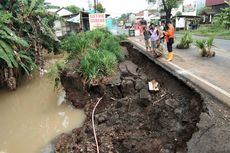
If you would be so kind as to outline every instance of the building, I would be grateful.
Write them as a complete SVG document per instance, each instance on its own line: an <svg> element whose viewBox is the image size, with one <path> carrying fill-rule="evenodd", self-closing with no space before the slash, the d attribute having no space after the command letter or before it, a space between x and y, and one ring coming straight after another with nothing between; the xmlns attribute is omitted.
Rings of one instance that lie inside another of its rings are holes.
<svg viewBox="0 0 230 153"><path fill-rule="evenodd" d="M225 0L206 0L206 4L205 2L206 7L202 12L201 14L203 18L203 22L202 20L203 23L208 23L208 24L212 23L214 16L221 11L221 9L228 7L229 7Z"/></svg>
<svg viewBox="0 0 230 153"><path fill-rule="evenodd" d="M89 30L89 13L85 12L81 12L74 14L64 8L59 8L61 9L51 9L48 11L55 12L60 18L61 16L61 19L54 21L54 27L55 33L57 37L61 37L73 31L76 32L82 31L86 31Z"/></svg>
<svg viewBox="0 0 230 153"><path fill-rule="evenodd" d="M220 12L222 8L224 8L228 7L228 3L227 5L226 0L206 0L206 5L207 7L211 7L216 13L219 13Z"/></svg>
<svg viewBox="0 0 230 153"><path fill-rule="evenodd" d="M193 29L197 28L199 22L201 18L198 14L201 9L205 7L205 0L184 0L179 6L178 4L178 8L173 8L172 13L173 18L175 23L175 27L178 29Z"/></svg>

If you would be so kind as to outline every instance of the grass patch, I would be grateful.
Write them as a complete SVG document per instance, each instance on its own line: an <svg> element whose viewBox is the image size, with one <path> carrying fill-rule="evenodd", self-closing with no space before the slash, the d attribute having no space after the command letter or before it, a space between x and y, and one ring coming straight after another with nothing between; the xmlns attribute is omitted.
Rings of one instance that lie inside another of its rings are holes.
<svg viewBox="0 0 230 153"><path fill-rule="evenodd" d="M54 78L58 77L60 72L64 69L66 65L65 64L65 59L61 59L55 62L55 63L50 66L50 68L49 68L47 73L48 77L53 78Z"/></svg>
<svg viewBox="0 0 230 153"><path fill-rule="evenodd" d="M175 33L183 34L189 31L191 33L195 35L206 36L215 36L217 38L230 39L230 30L228 30L220 26L210 25L212 26L208 25L210 26L204 25L206 26L201 26L196 30L188 30L178 31Z"/></svg>
<svg viewBox="0 0 230 153"><path fill-rule="evenodd" d="M74 59L76 59L80 61L80 67L76 68L76 72L80 73L86 80L86 81L90 83L91 82L95 79L99 77L103 77L111 75L116 71L117 67L117 63L124 58L124 55L120 46L119 42L123 37L124 36L120 37L113 36L110 32L103 29L95 29L97 30L90 31L83 33L76 34L72 34L64 39L62 44L62 48L71 54L69 58Z"/></svg>
<svg viewBox="0 0 230 153"><path fill-rule="evenodd" d="M98 77L102 77L110 75L114 73L117 66L117 60L113 53L108 51L102 51L90 49L87 53L82 59L81 62L81 66L79 70L79 72L83 74L90 82Z"/></svg>

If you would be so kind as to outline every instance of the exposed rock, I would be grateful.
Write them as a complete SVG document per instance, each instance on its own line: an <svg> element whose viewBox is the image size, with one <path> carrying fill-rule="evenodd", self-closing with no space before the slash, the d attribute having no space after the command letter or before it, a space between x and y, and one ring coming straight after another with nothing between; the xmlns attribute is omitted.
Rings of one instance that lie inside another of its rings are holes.
<svg viewBox="0 0 230 153"><path fill-rule="evenodd" d="M142 107L146 107L150 104L151 98L151 97L147 89L141 89L139 95L139 99L138 104Z"/></svg>
<svg viewBox="0 0 230 153"><path fill-rule="evenodd" d="M137 76L138 75L137 70L138 67L132 62L127 60L119 64L119 68L121 72L121 74L125 76L129 74L130 73L132 75Z"/></svg>
<svg viewBox="0 0 230 153"><path fill-rule="evenodd" d="M125 63L123 62L119 64L119 68L122 76L124 76L128 75L128 70Z"/></svg>
<svg viewBox="0 0 230 153"><path fill-rule="evenodd" d="M116 75L112 76L113 77L109 79L105 84L108 84L112 86L119 86L121 83L121 73L118 72Z"/></svg>
<svg viewBox="0 0 230 153"><path fill-rule="evenodd" d="M121 86L121 90L123 94L124 97L130 94L131 94L131 95L135 93L134 85L133 81L129 80L123 80Z"/></svg>
<svg viewBox="0 0 230 153"><path fill-rule="evenodd" d="M145 82L142 81L144 80L138 79L136 81L135 87L136 91L137 89L138 91L146 86Z"/></svg>

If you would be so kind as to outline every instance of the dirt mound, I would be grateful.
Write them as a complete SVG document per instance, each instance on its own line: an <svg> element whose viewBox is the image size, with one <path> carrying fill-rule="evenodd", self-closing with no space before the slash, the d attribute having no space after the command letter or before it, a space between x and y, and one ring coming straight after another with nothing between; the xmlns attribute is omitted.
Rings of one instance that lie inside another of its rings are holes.
<svg viewBox="0 0 230 153"><path fill-rule="evenodd" d="M127 59L119 64L119 73L112 77L103 81L103 84L99 84L90 88L89 93L91 94L86 94L76 86L79 84L75 82L80 78L75 74L71 73L70 69L62 73L62 83L67 93L67 98L72 101L74 105L85 109L88 117L83 127L73 130L71 134L62 134L57 140L55 153L65 152L88 153L96 153L96 147L92 129L91 116L92 110L97 100L95 97L103 96L102 100L98 106L95 113L96 127L96 131L101 153L167 153L176 152L186 152L186 143L191 137L193 133L197 130L196 123L199 122L199 117L202 110L202 100L199 94L198 94L183 83L172 76L154 63L150 61L131 46L126 43L129 53L125 55ZM159 82L159 91L155 92L148 91L148 81L155 80ZM79 104L79 95L84 99ZM126 47L124 50L127 53Z"/></svg>

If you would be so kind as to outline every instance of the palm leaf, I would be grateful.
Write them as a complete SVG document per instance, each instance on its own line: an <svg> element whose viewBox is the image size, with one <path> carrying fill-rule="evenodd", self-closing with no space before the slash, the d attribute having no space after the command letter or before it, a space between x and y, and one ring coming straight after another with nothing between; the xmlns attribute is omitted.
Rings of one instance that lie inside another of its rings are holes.
<svg viewBox="0 0 230 153"><path fill-rule="evenodd" d="M31 0L30 7L29 8L29 12L33 12L31 11L35 8L37 0Z"/></svg>
<svg viewBox="0 0 230 153"><path fill-rule="evenodd" d="M9 23L10 22L10 18L12 18L12 14L11 13L7 13L4 11L0 10L0 15L1 13L0 20L0 25Z"/></svg>
<svg viewBox="0 0 230 153"><path fill-rule="evenodd" d="M7 55L14 67L18 68L18 63L15 58L14 56L14 52L13 49L9 46L10 45L5 42L1 40L0 41L0 45Z"/></svg>
<svg viewBox="0 0 230 153"><path fill-rule="evenodd" d="M13 41L18 44L24 46L22 47L27 47L30 45L22 38L19 37L15 34L16 33L7 27L5 26L1 28L0 33L1 34L3 35L1 36L0 37L1 37L5 38L4 37L12 41Z"/></svg>
<svg viewBox="0 0 230 153"><path fill-rule="evenodd" d="M195 47L196 45L199 49L203 50L201 49L205 48L205 40L196 40Z"/></svg>
<svg viewBox="0 0 230 153"><path fill-rule="evenodd" d="M33 61L31 57L24 52L23 51L19 51L21 52L18 52L19 57L22 59L23 63L25 63L30 66L30 67L35 68L36 66L35 62Z"/></svg>
<svg viewBox="0 0 230 153"><path fill-rule="evenodd" d="M2 47L0 45L0 59L2 59L7 63L8 67L13 68L11 61L7 55Z"/></svg>
<svg viewBox="0 0 230 153"><path fill-rule="evenodd" d="M210 52L212 46L213 46L214 37L212 36L211 38L210 36L206 42L207 48Z"/></svg>
<svg viewBox="0 0 230 153"><path fill-rule="evenodd" d="M46 21L44 20L41 21L41 25L45 30L47 34L48 34L50 38L54 39L55 41L59 41L57 37L54 33L52 29L52 27L51 29L48 25L47 27L48 24L44 22Z"/></svg>
<svg viewBox="0 0 230 153"><path fill-rule="evenodd" d="M27 66L22 62L19 63L20 67L27 73L28 76L30 74L30 70L28 66Z"/></svg>

